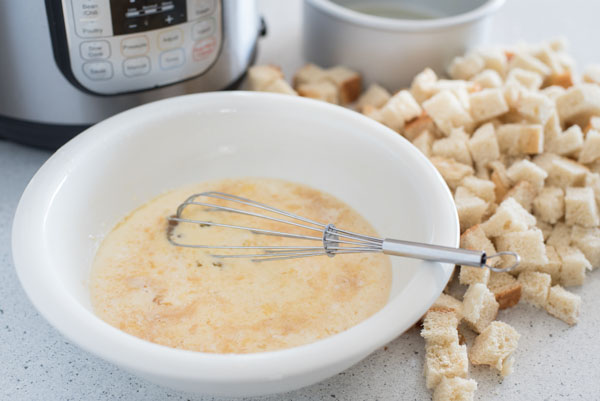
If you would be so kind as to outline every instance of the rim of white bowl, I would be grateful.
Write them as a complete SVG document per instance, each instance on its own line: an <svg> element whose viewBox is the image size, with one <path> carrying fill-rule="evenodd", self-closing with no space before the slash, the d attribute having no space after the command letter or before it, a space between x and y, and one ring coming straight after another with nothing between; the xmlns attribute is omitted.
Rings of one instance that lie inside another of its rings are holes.
<svg viewBox="0 0 600 401"><path fill-rule="evenodd" d="M401 334L419 319L440 294L448 281L454 266L449 264L423 262L423 272L415 275L410 286L378 312L359 324L343 332L307 345L276 351L246 354L216 354L182 350L159 345L137 338L109 325L62 290L62 283L48 264L49 250L43 236L44 218L67 173L75 168L78 159L100 142L114 140L126 126L173 106L195 102L199 104L226 99L232 102L258 102L283 104L287 107L300 107L312 111L328 113L329 117L348 119L365 127L370 135L375 135L392 147L407 147L428 178L438 182L436 195L440 205L451 213L444 227L434 231L432 242L449 246L458 246L459 238L458 217L451 193L440 174L424 155L394 131L356 112L319 101L276 94L241 92L216 92L175 97L143 105L118 114L89 128L62 147L38 170L23 193L13 220L12 241L13 260L20 282L30 300L43 317L69 340L85 350L128 370L155 376L219 383L239 383L262 382L296 376L350 360L356 362ZM395 314L405 306L398 303L403 296L419 299L401 319ZM429 298L423 300L422 285L433 291ZM372 326L386 329L373 331Z"/></svg>
<svg viewBox="0 0 600 401"><path fill-rule="evenodd" d="M396 31L407 31L414 32L435 30L468 23L495 13L505 2L505 0L489 0L477 7L467 12L447 17L424 20L419 20L401 19L382 17L362 13L337 4L329 0L303 0L306 2L335 18L355 25L367 27L372 29Z"/></svg>

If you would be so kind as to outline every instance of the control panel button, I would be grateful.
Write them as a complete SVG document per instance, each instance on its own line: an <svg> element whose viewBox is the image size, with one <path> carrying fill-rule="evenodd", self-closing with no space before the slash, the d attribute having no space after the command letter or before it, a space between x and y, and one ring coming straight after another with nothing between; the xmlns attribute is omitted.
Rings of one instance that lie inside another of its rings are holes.
<svg viewBox="0 0 600 401"><path fill-rule="evenodd" d="M128 77L132 77L141 76L149 73L151 68L150 63L150 59L147 57L138 57L134 58L130 58L125 60L123 64L123 71L124 75Z"/></svg>
<svg viewBox="0 0 600 401"><path fill-rule="evenodd" d="M179 48L164 52L160 54L160 63L161 69L165 70L169 70L183 65L185 61L185 53L183 49Z"/></svg>
<svg viewBox="0 0 600 401"><path fill-rule="evenodd" d="M213 37L211 37L195 42L192 53L194 61L203 61L208 57L215 51L216 47L216 39Z"/></svg>
<svg viewBox="0 0 600 401"><path fill-rule="evenodd" d="M178 47L183 43L183 33L181 29L172 29L167 31L163 32L158 35L158 45L159 49L164 50L173 48Z"/></svg>
<svg viewBox="0 0 600 401"><path fill-rule="evenodd" d="M84 64L82 68L85 75L90 79L96 81L106 80L111 79L113 75L113 71L112 64L107 61L98 61L96 62L88 62Z"/></svg>
<svg viewBox="0 0 600 401"><path fill-rule="evenodd" d="M111 21L109 0L72 0L72 4L77 34L82 37L86 38L112 36L112 25Z"/></svg>
<svg viewBox="0 0 600 401"><path fill-rule="evenodd" d="M88 41L80 43L80 53L82 58L87 60L98 59L107 59L110 55L110 46L109 42L104 40L98 41Z"/></svg>
<svg viewBox="0 0 600 401"><path fill-rule="evenodd" d="M194 40L199 40L206 37L210 36L214 32L215 26L215 22L213 18L208 18L197 23L192 26L192 36Z"/></svg>
<svg viewBox="0 0 600 401"><path fill-rule="evenodd" d="M194 0L193 3L192 9L190 14L189 19L196 19L204 17L210 15L214 12L215 8L215 0Z"/></svg>
<svg viewBox="0 0 600 401"><path fill-rule="evenodd" d="M121 52L125 57L138 56L146 54L149 50L149 42L147 36L136 36L121 40Z"/></svg>

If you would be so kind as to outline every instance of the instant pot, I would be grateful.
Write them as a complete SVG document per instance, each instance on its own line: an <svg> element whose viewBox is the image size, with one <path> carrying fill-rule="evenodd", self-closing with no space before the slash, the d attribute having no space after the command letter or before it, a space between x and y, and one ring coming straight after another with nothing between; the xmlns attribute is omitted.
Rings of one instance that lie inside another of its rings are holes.
<svg viewBox="0 0 600 401"><path fill-rule="evenodd" d="M114 114L138 105L168 97L190 93L219 90L236 87L253 61L259 36L265 32L264 24L259 17L255 0L44 0L0 0L0 137L41 147L56 148L89 126Z"/></svg>

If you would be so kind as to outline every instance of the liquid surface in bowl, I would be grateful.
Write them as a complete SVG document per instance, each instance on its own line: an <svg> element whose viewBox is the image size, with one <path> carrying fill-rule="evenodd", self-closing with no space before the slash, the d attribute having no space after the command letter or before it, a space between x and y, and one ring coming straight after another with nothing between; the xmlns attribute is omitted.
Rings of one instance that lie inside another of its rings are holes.
<svg viewBox="0 0 600 401"><path fill-rule="evenodd" d="M173 214L178 205L192 194L207 191L220 191L248 198L325 223L334 222L338 227L369 235L376 235L375 231L363 217L343 202L325 193L306 186L275 179L244 179L215 181L173 191L158 197L134 211L116 226L101 244L93 264L90 285L92 304L97 315L110 324L137 337L166 346L197 351L219 353L244 353L276 350L306 344L348 329L372 315L386 304L391 286L391 261L384 254L357 254L313 257L256 263L248 259L219 259L210 255L212 251L172 246L167 240L168 216ZM179 223L173 232L182 241L199 244L224 245L312 245L316 243L255 234L246 231ZM186 217L243 225L315 235L311 230L291 229L278 223L232 213L212 212L196 207L186 210Z"/></svg>

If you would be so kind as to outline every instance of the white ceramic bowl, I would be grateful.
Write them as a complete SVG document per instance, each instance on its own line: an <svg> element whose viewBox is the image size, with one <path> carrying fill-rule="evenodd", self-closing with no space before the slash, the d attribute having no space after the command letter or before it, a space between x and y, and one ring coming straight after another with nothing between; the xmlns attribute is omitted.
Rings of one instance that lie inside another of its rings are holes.
<svg viewBox="0 0 600 401"><path fill-rule="evenodd" d="M487 41L493 14L501 7L505 0L304 0L304 11L303 47L305 59L324 67L343 65L360 71L366 84L377 82L394 91L409 85L414 76L428 66L441 75L452 58ZM400 6L407 10L430 14L436 18L419 20L389 18L361 13L351 8L357 5L393 8Z"/></svg>
<svg viewBox="0 0 600 401"><path fill-rule="evenodd" d="M174 349L138 339L103 322L92 312L87 285L91 262L102 237L130 211L166 190L209 179L250 176L275 177L306 183L334 194L361 212L382 235L457 247L459 239L458 220L451 194L437 171L419 151L395 132L353 111L322 102L276 94L231 92L199 94L169 99L134 108L95 125L65 145L45 163L30 182L18 206L13 227L12 247L15 265L23 287L36 308L62 334L83 349L153 382L184 391L231 396L254 395L287 391L318 382L348 368L413 325L440 294L448 280L453 266L394 257L392 292L387 306L352 329L311 344L281 351L250 354L208 354Z"/></svg>

